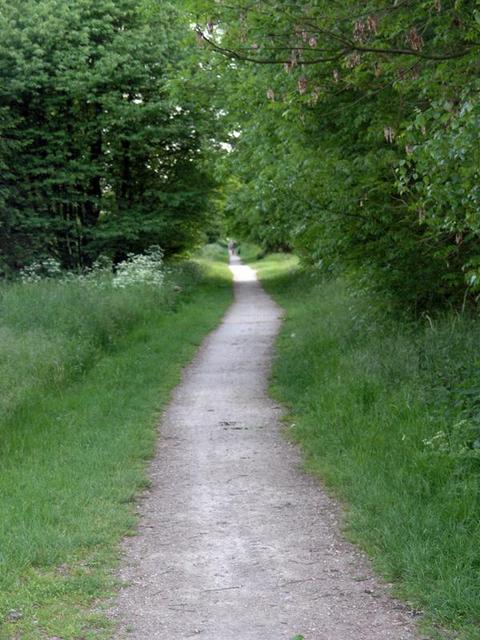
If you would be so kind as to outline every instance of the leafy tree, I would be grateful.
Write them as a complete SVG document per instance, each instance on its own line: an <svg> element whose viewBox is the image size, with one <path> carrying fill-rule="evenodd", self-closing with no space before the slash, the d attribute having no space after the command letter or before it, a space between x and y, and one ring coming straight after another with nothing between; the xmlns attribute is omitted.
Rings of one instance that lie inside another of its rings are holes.
<svg viewBox="0 0 480 640"><path fill-rule="evenodd" d="M478 175L478 38L480 14L474 2L453 1L332 3L316 0L307 4L284 0L232 3L200 1L191 2L193 20L197 22L198 39L212 68L223 57L224 99L228 129L242 134L231 140L233 151L227 155L222 172L230 181L225 205L237 229L269 245L294 245L306 260L319 266L347 270L367 285L379 287L400 301L420 310L450 300L462 303L478 284L479 254L477 181Z"/></svg>
<svg viewBox="0 0 480 640"><path fill-rule="evenodd" d="M182 103L171 85L182 64L188 63L181 44L187 32L172 5L162 3L161 8L146 0L77 0L69 4L56 0L30 0L20 3L2 0L0 12L0 65L3 81L0 91L2 139L0 150L2 173L0 196L1 247L3 268L17 268L36 257L54 255L67 267L88 265L101 252L120 259L129 251L139 251L152 244L160 244L167 254L181 251L197 242L208 215L208 198L213 185L207 165L206 138L210 113L197 109L192 97Z"/></svg>

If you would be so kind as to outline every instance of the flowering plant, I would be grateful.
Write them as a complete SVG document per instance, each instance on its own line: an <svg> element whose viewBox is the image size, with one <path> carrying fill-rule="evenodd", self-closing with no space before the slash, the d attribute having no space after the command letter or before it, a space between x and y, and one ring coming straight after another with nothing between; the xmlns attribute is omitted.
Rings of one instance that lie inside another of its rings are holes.
<svg viewBox="0 0 480 640"><path fill-rule="evenodd" d="M165 275L163 265L163 253L160 247L156 246L152 246L145 254L136 255L132 254L124 261L117 265L115 274L112 283L115 288L125 288L140 285L148 285L157 288L161 288L163 284Z"/></svg>

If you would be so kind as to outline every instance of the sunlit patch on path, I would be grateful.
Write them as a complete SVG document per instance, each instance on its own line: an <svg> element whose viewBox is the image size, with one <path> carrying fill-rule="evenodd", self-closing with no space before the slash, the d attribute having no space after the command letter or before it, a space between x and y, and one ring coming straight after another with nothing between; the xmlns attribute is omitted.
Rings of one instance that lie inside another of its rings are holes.
<svg viewBox="0 0 480 640"><path fill-rule="evenodd" d="M231 260L231 265L230 267L234 277L234 281L239 283L246 282L252 282L256 281L256 274L250 267L246 265L242 265L239 258L233 257Z"/></svg>

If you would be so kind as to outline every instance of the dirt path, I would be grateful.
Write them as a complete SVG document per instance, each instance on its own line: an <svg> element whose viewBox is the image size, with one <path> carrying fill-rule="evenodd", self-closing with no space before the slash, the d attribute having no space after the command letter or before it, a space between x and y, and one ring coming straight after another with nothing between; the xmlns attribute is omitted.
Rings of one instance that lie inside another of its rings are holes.
<svg viewBox="0 0 480 640"><path fill-rule="evenodd" d="M120 577L130 584L121 593L114 613L122 622L117 638L137 640L181 640L198 636L207 640L287 640L299 633L309 640L414 640L411 617L398 603L389 599L371 574L363 557L339 536L337 524L338 510L314 480L298 470L299 458L295 448L284 440L279 423L280 411L265 393L273 341L281 323L281 311L255 281L254 271L235 262L236 299L220 327L209 336L175 392L162 424L158 452L151 469L153 486L140 505L141 523L139 536L125 542L126 561Z"/></svg>

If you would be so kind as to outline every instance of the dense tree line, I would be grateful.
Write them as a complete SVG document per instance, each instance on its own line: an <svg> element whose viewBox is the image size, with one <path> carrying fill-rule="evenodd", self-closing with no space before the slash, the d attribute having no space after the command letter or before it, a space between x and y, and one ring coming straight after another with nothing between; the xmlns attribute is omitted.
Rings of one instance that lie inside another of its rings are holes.
<svg viewBox="0 0 480 640"><path fill-rule="evenodd" d="M480 12L476 2L465 0L376 0L335 3L324 0L301 3L295 0L229 1L193 0L190 4L205 62L216 74L223 59L225 121L233 151L226 155L221 171L225 181L224 208L236 232L271 248L294 247L307 261L323 268L351 273L359 281L382 290L420 310L450 301L460 305L477 295L480 282L480 120L479 79Z"/></svg>
<svg viewBox="0 0 480 640"><path fill-rule="evenodd" d="M7 272L48 256L57 258L67 269L87 266L102 253L119 260L129 251L138 251L157 243L168 253L179 252L196 242L206 223L208 198L212 185L204 144L209 126L209 112L182 89L180 68L187 72L184 40L189 35L173 5L140 0L77 0L68 3L61 0L2 0L0 4L0 232L0 271Z"/></svg>
<svg viewBox="0 0 480 640"><path fill-rule="evenodd" d="M480 12L473 0L376 0L336 3L317 0L305 4L292 0L239 1L187 0L180 7L151 0L76 0L70 4L54 0L0 0L0 234L1 269L4 273L49 255L58 258L65 267L87 266L101 253L117 259L156 243L172 254L193 245L210 225L210 197L215 181L223 183L217 197L233 233L260 242L266 249L293 248L316 267L352 273L357 281L378 287L419 310L449 301L459 305L477 296L480 285L479 66ZM213 179L210 149L218 144L222 126L225 151ZM194 52L192 26L196 24L198 47Z"/></svg>

